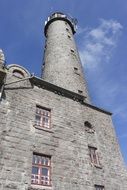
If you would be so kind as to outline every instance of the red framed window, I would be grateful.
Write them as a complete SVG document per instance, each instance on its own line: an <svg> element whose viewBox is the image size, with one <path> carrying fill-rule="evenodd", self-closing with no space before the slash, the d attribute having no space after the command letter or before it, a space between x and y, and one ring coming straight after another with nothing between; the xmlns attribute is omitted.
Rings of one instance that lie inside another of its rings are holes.
<svg viewBox="0 0 127 190"><path fill-rule="evenodd" d="M51 184L51 157L42 155L33 154L32 167L31 183L37 185L50 186Z"/></svg>
<svg viewBox="0 0 127 190"><path fill-rule="evenodd" d="M99 185L95 185L95 190L104 190L104 186Z"/></svg>
<svg viewBox="0 0 127 190"><path fill-rule="evenodd" d="M51 126L51 111L47 109L39 107L38 105L36 108L35 124L36 126L44 128L50 128Z"/></svg>
<svg viewBox="0 0 127 190"><path fill-rule="evenodd" d="M99 156L98 155L97 148L95 147L90 147L89 145L89 153L91 161L91 163L95 165L96 166L100 166Z"/></svg>

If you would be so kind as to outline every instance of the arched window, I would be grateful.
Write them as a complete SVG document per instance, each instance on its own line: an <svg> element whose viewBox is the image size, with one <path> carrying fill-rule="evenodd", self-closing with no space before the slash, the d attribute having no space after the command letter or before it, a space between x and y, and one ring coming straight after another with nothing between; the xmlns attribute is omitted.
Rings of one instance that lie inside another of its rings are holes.
<svg viewBox="0 0 127 190"><path fill-rule="evenodd" d="M94 127L90 122L86 121L84 122L85 130L86 132L90 133L94 133L95 131Z"/></svg>
<svg viewBox="0 0 127 190"><path fill-rule="evenodd" d="M16 69L14 70L13 71L13 76L14 76L21 79L25 77L24 76L23 72L17 69Z"/></svg>

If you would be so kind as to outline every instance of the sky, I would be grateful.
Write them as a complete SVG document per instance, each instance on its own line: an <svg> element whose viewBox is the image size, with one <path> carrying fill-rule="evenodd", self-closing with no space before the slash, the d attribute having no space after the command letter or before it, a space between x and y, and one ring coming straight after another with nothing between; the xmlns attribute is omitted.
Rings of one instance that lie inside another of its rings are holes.
<svg viewBox="0 0 127 190"><path fill-rule="evenodd" d="M0 48L2 48L4 52L7 64L18 64L24 67L37 76L41 76L41 68L43 56L43 51L45 39L43 30L45 21L50 14L56 11L63 12L77 19L78 21L78 29L75 37L82 62L84 70L84 74L87 81L89 93L91 98L92 104L105 109L113 113L112 117L118 140L126 166L127 166L127 92L126 86L127 82L127 66L126 62L127 58L127 24L126 20L127 16L127 0L51 0L0 0Z"/></svg>

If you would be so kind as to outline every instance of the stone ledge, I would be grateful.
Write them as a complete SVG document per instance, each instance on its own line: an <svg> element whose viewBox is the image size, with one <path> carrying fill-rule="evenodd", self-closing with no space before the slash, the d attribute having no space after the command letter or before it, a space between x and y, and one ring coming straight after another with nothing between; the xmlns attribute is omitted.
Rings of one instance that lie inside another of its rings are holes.
<svg viewBox="0 0 127 190"><path fill-rule="evenodd" d="M103 169L103 166L102 165L98 165L93 163L91 163L91 166L96 168L99 169Z"/></svg>
<svg viewBox="0 0 127 190"><path fill-rule="evenodd" d="M93 109L109 115L112 115L112 113L103 109L90 104L86 102L85 101L86 97L77 93L71 91L55 85L44 80L35 76L34 76L30 78L29 77L30 82L36 86L40 87L41 88L51 91L59 95L72 99L75 101L82 103L84 105Z"/></svg>
<svg viewBox="0 0 127 190"><path fill-rule="evenodd" d="M52 187L50 186L46 186L36 185L32 185L27 189L30 190L52 190Z"/></svg>
<svg viewBox="0 0 127 190"><path fill-rule="evenodd" d="M84 101L86 97L77 93L71 91L55 85L44 80L40 78L36 77L31 77L30 80L33 84L39 87L53 92L57 94L62 96L67 97L74 100L78 102L82 102Z"/></svg>
<svg viewBox="0 0 127 190"><path fill-rule="evenodd" d="M40 130L51 133L54 133L51 129L39 127L37 125L33 125L34 128Z"/></svg>

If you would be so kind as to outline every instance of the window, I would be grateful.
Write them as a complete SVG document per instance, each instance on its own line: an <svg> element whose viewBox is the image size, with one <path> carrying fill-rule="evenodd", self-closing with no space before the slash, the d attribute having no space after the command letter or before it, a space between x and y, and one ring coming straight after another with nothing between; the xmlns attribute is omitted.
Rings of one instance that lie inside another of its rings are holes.
<svg viewBox="0 0 127 190"><path fill-rule="evenodd" d="M81 94L84 92L80 90L79 91L78 89L78 93Z"/></svg>
<svg viewBox="0 0 127 190"><path fill-rule="evenodd" d="M24 74L19 70L15 69L14 71L13 69L13 76L17 77L21 79L24 78Z"/></svg>
<svg viewBox="0 0 127 190"><path fill-rule="evenodd" d="M39 127L46 128L50 128L51 126L51 111L47 109L39 107L38 105L36 108L35 124L36 125Z"/></svg>
<svg viewBox="0 0 127 190"><path fill-rule="evenodd" d="M71 52L74 53L74 49L71 49Z"/></svg>
<svg viewBox="0 0 127 190"><path fill-rule="evenodd" d="M67 27L66 30L67 31L69 32L69 29Z"/></svg>
<svg viewBox="0 0 127 190"><path fill-rule="evenodd" d="M80 75L79 71L77 67L74 67L74 73L78 75Z"/></svg>
<svg viewBox="0 0 127 190"><path fill-rule="evenodd" d="M89 133L94 133L95 131L94 127L90 122L86 121L84 122L85 130L86 131Z"/></svg>
<svg viewBox="0 0 127 190"><path fill-rule="evenodd" d="M32 167L31 183L34 184L39 185L50 186L51 184L51 157L42 155L33 154Z"/></svg>
<svg viewBox="0 0 127 190"><path fill-rule="evenodd" d="M73 70L78 71L78 68L76 67L73 68L75 69Z"/></svg>
<svg viewBox="0 0 127 190"><path fill-rule="evenodd" d="M71 37L72 36L68 35L68 38L71 39Z"/></svg>
<svg viewBox="0 0 127 190"><path fill-rule="evenodd" d="M90 124L88 121L85 121L84 124L86 127L91 128L92 128L91 122Z"/></svg>
<svg viewBox="0 0 127 190"><path fill-rule="evenodd" d="M99 185L95 185L95 190L104 190L104 186Z"/></svg>
<svg viewBox="0 0 127 190"><path fill-rule="evenodd" d="M89 146L89 153L91 161L92 164L99 167L101 166L100 163L98 155L97 149L98 148L94 147Z"/></svg>

